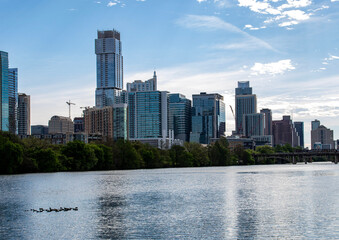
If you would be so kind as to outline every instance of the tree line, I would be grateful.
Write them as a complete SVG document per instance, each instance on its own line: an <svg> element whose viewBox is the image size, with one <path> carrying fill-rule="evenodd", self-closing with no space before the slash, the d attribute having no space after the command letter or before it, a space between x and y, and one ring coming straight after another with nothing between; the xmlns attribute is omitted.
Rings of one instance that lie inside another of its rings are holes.
<svg viewBox="0 0 339 240"><path fill-rule="evenodd" d="M109 170L138 169L183 167L225 166L236 165L263 164L275 163L271 161L256 163L252 155L255 151L238 146L231 150L228 142L226 138L222 138L206 147L198 143L190 143L186 142L184 146L174 145L170 150L162 150L140 142L131 142L126 140L110 141L99 141L87 144L79 141L70 142L65 145L55 145L48 142L48 140L41 140L33 137L22 139L11 133L0 131L0 174L32 173L41 172L74 171ZM257 147L256 152L261 153L284 152L297 150L288 145L273 148L268 146Z"/></svg>

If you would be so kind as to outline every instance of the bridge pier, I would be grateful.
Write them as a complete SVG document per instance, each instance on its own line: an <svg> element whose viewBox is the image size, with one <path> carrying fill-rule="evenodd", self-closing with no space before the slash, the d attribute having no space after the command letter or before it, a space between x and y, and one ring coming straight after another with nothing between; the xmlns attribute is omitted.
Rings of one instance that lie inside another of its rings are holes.
<svg viewBox="0 0 339 240"><path fill-rule="evenodd" d="M292 163L295 164L296 164L296 159L294 155L292 157Z"/></svg>
<svg viewBox="0 0 339 240"><path fill-rule="evenodd" d="M335 158L334 163L337 164L338 164L339 159L339 155L335 155Z"/></svg>

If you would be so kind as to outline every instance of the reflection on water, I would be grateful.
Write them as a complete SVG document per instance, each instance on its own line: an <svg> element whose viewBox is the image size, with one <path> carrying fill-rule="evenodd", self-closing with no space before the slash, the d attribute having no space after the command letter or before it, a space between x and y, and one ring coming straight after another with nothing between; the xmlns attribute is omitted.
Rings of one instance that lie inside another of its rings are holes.
<svg viewBox="0 0 339 240"><path fill-rule="evenodd" d="M0 239L263 239L336 239L339 235L339 190L338 186L339 174L338 164L309 164L307 165L284 165L237 167L168 169L71 173L33 174L10 176L0 176ZM24 210L43 208L76 207L80 210L76 212L72 211L55 213L35 213Z"/></svg>

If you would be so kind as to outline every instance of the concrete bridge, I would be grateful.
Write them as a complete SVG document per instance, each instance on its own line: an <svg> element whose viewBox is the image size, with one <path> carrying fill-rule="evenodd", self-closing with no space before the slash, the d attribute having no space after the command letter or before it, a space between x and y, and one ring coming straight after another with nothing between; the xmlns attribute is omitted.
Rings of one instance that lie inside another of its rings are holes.
<svg viewBox="0 0 339 240"><path fill-rule="evenodd" d="M338 164L339 158L339 150L309 150L311 151L291 152L278 153L268 154L253 154L256 163L268 159L274 159L279 163L291 163L295 164L298 162L305 162L306 165L309 162L313 162L313 157L321 157L326 158L329 160L327 161L332 161L333 163Z"/></svg>

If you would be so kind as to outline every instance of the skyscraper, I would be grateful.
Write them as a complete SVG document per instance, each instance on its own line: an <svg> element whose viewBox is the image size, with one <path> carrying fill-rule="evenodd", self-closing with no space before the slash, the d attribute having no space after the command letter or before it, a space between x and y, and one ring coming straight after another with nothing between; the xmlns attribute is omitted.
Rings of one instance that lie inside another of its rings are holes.
<svg viewBox="0 0 339 240"><path fill-rule="evenodd" d="M217 93L207 94L205 91L200 93L192 96L193 100L192 115L192 131L190 135L190 142L197 142L203 144L209 144L213 138L220 138L221 136L225 136L225 128L226 124L225 111L225 105L223 101L223 96Z"/></svg>
<svg viewBox="0 0 339 240"><path fill-rule="evenodd" d="M150 79L145 81L137 80L131 83L127 83L127 90L128 92L137 91L156 91L157 89L157 78L155 70L154 73L153 78Z"/></svg>
<svg viewBox="0 0 339 240"><path fill-rule="evenodd" d="M264 114L260 113L255 113L251 114L245 114L243 118L243 135L247 137L258 136L263 136L264 134Z"/></svg>
<svg viewBox="0 0 339 240"><path fill-rule="evenodd" d="M18 96L18 112L17 110L18 118L18 134L24 136L30 135L31 128L30 123L30 96L23 93L19 93Z"/></svg>
<svg viewBox="0 0 339 240"><path fill-rule="evenodd" d="M316 130L320 125L320 121L316 119L315 120L311 122L311 130Z"/></svg>
<svg viewBox="0 0 339 240"><path fill-rule="evenodd" d="M107 31L98 31L98 37L95 41L95 52L97 56L97 77L96 100L96 107L110 106L115 103L116 103L115 98L116 96L123 87L123 57L121 52L122 46L121 48L120 33L115 30L109 30Z"/></svg>
<svg viewBox="0 0 339 240"><path fill-rule="evenodd" d="M300 141L300 145L303 149L304 147L304 122L294 122L294 126L298 134Z"/></svg>
<svg viewBox="0 0 339 240"><path fill-rule="evenodd" d="M190 137L191 127L191 101L181 94L169 94L169 129L173 129L174 131L174 138L177 139L188 142Z"/></svg>
<svg viewBox="0 0 339 240"><path fill-rule="evenodd" d="M325 149L325 145L326 145L326 149L334 149L335 147L335 143L333 139L333 130L329 129L322 125L320 125L320 126L313 130L311 130L311 149L316 149L316 143L320 143L323 149Z"/></svg>
<svg viewBox="0 0 339 240"><path fill-rule="evenodd" d="M272 113L271 109L265 108L266 109L262 109L261 108L260 113L264 114L264 135L272 135Z"/></svg>
<svg viewBox="0 0 339 240"><path fill-rule="evenodd" d="M16 68L9 68L8 71L8 85L9 105L9 131L14 134L18 133L17 132L18 125L17 118L18 97L18 69Z"/></svg>
<svg viewBox="0 0 339 240"><path fill-rule="evenodd" d="M9 131L9 103L8 84L8 65L9 67L8 60L8 53L6 52L0 51L0 102L1 100L0 109L0 130L5 131Z"/></svg>
<svg viewBox="0 0 339 240"><path fill-rule="evenodd" d="M245 114L252 114L257 113L257 99L255 94L252 94L252 89L249 85L249 81L239 81L238 84L238 88L235 89L236 94L235 99L235 107L236 133L243 136L244 132L243 120Z"/></svg>
<svg viewBox="0 0 339 240"><path fill-rule="evenodd" d="M274 144L275 146L280 145L290 144L293 148L299 146L299 141L300 143L299 137L291 119L290 116L283 116L283 120L273 121L272 124L273 134L274 140Z"/></svg>

